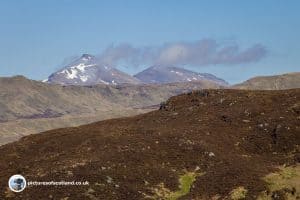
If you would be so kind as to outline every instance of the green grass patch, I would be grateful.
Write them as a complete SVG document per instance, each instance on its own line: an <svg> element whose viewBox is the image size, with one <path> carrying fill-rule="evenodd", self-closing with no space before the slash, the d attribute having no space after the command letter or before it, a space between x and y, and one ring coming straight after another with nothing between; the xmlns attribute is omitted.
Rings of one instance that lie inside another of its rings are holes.
<svg viewBox="0 0 300 200"><path fill-rule="evenodd" d="M285 167L280 167L278 172L272 173L263 178L266 182L267 182L269 191L269 195L265 194L267 193L262 193L258 199L261 200L267 200L272 199L271 196L278 195L284 196L285 199L291 200L295 199L300 198L300 165L295 166Z"/></svg>
<svg viewBox="0 0 300 200"><path fill-rule="evenodd" d="M246 198L247 190L243 187L238 187L231 191L230 196L232 200L239 200L244 199Z"/></svg>
<svg viewBox="0 0 300 200"><path fill-rule="evenodd" d="M181 176L180 175L179 182L179 190L170 193L169 196L166 197L166 200L175 200L189 193L192 185L196 179L196 175L197 176L195 172L187 172L187 173Z"/></svg>
<svg viewBox="0 0 300 200"><path fill-rule="evenodd" d="M146 198L151 199L155 199L172 200L176 200L181 197L186 195L189 193L192 186L195 181L197 176L200 176L204 174L205 173L190 172L186 172L186 173L180 176L178 182L179 180L179 183L178 190L174 191L170 191L169 189L165 187L164 183L159 184L157 187L152 189L152 190L154 193L154 195L150 196L146 196Z"/></svg>

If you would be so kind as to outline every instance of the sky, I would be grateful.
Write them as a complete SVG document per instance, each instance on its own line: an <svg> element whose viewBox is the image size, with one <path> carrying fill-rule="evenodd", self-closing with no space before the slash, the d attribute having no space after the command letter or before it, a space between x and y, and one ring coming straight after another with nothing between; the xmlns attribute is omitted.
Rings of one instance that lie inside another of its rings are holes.
<svg viewBox="0 0 300 200"><path fill-rule="evenodd" d="M249 1L233 0L125 0L13 0L0 0L0 76L6 76L23 75L31 79L42 80L60 68L69 60L84 53L96 55L100 58L109 56L111 62L118 68L130 74L134 74L153 64L161 63L179 66L199 72L211 73L233 84L243 81L254 76L269 75L300 71L300 0L253 0Z"/></svg>

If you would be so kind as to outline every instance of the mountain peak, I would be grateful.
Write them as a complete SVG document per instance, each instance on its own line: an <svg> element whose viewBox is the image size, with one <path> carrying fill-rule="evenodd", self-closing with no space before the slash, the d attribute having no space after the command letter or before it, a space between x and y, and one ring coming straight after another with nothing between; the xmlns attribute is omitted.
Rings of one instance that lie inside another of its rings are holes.
<svg viewBox="0 0 300 200"><path fill-rule="evenodd" d="M82 85L109 84L114 85L126 83L132 84L136 84L140 82L139 80L135 78L112 67L97 62L96 57L92 55L88 54L83 54L80 58L67 65L62 69L50 75L48 79L44 81L46 82L67 85Z"/></svg>
<svg viewBox="0 0 300 200"><path fill-rule="evenodd" d="M88 54L82 54L81 59L86 60L90 60L94 58L95 58L95 56Z"/></svg>
<svg viewBox="0 0 300 200"><path fill-rule="evenodd" d="M150 67L139 73L134 76L135 77L141 80L142 82L147 83L164 83L181 82L203 81L202 80L212 81L220 85L227 85L227 82L222 79L215 76L211 74L194 72L183 68L173 66L155 65L151 67Z"/></svg>

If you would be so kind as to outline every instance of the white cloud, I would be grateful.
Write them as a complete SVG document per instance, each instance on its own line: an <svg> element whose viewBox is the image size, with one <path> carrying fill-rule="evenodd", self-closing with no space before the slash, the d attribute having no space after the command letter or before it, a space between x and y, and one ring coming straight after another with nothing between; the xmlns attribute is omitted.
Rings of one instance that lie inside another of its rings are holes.
<svg viewBox="0 0 300 200"><path fill-rule="evenodd" d="M112 45L107 48L97 57L99 61L112 66L116 66L120 63L126 63L133 66L146 65L153 65L157 64L162 65L185 65L202 66L224 64L236 64L256 62L265 57L267 52L265 47L259 43L243 50L236 44L225 45L219 44L214 39L204 39L193 42L182 42L170 43L155 47L151 46L141 47L134 47L130 44Z"/></svg>

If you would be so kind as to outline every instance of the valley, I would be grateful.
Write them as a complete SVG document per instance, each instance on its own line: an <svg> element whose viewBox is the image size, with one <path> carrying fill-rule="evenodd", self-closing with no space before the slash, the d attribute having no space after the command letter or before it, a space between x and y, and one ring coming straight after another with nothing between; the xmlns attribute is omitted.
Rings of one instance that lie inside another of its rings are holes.
<svg viewBox="0 0 300 200"><path fill-rule="evenodd" d="M0 145L16 140L25 135L42 132L48 130L72 126L76 126L107 119L134 115L147 112L159 107L160 103L168 99L169 97L194 90L206 88L221 88L221 86L209 81L205 81L182 83L174 83L159 85L122 85L118 86L101 84L92 86L72 86L56 85L44 83L27 79L21 76L9 78L0 78Z"/></svg>

